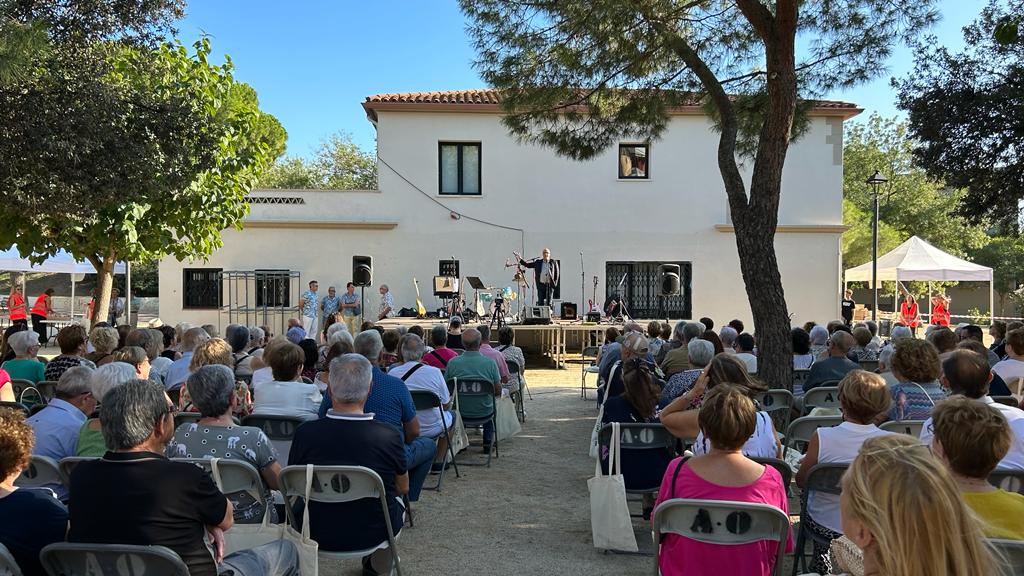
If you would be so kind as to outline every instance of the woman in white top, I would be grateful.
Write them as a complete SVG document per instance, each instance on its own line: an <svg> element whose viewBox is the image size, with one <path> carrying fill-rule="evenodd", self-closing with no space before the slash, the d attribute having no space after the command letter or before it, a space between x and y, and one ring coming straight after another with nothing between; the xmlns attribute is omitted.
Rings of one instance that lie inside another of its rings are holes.
<svg viewBox="0 0 1024 576"><path fill-rule="evenodd" d="M274 381L254 384L254 414L293 416L316 418L322 396L316 384L308 384L300 381L306 358L305 352L298 346L286 341L271 353L269 359Z"/></svg>
<svg viewBox="0 0 1024 576"><path fill-rule="evenodd" d="M880 375L861 370L853 370L839 383L838 397L844 421L836 427L820 428L814 432L808 444L807 452L796 475L797 486L804 487L810 470L817 464L852 462L864 441L869 438L888 434L873 423L878 417L888 411L892 400L884 380ZM822 494L812 491L808 495L808 502L804 520L811 531L830 540L842 536L842 529L838 495ZM828 558L828 547L815 544L814 553L809 571L827 575L831 569Z"/></svg>
<svg viewBox="0 0 1024 576"><path fill-rule="evenodd" d="M1016 386L1013 385L1013 381L1024 379L1024 329L1016 329L1008 332L1005 339L1005 350L1008 357L992 366L992 371L1001 377L1006 384L1010 387L1011 391L1016 392Z"/></svg>

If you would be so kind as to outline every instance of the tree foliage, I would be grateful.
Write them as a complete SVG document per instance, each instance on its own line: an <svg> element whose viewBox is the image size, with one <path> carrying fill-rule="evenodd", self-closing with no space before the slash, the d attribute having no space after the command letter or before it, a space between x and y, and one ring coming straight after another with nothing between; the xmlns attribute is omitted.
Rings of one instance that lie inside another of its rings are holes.
<svg viewBox="0 0 1024 576"><path fill-rule="evenodd" d="M287 157L279 159L260 179L259 187L282 189L318 189L371 190L377 188L377 167L375 155L363 151L354 143L350 134L341 131L322 140L312 160L307 160L300 157Z"/></svg>
<svg viewBox="0 0 1024 576"><path fill-rule="evenodd" d="M1024 10L1024 4L1018 0L1008 2L991 0L978 19L964 29L965 51L952 53L932 38L917 46L913 73L896 82L899 107L908 112L911 134L918 143L914 151L919 164L932 176L966 192L958 207L959 212L977 222L988 219L1011 230L1019 229L1020 203L1024 196L1024 156L1021 151L1021 131L1024 121L1024 45L1002 32L1004 42L999 41L993 33L1001 24L1019 19Z"/></svg>

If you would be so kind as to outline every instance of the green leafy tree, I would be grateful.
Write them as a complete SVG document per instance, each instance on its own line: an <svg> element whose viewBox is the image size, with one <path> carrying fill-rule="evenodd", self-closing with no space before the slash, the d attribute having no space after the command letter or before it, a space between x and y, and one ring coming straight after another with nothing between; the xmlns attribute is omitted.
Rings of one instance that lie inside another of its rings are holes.
<svg viewBox="0 0 1024 576"><path fill-rule="evenodd" d="M995 237L989 243L972 253L972 261L993 268L993 287L997 294L999 309L997 315L1003 316L1010 315L1016 315L1024 306L1024 239L1016 235ZM1010 310L1005 309L1008 304L1013 306Z"/></svg>
<svg viewBox="0 0 1024 576"><path fill-rule="evenodd" d="M351 190L371 190L377 188L377 167L375 155L363 151L354 143L350 134L341 131L322 140L312 160L308 161L300 157L285 157L276 162L261 178L259 186L265 188L288 189L328 189Z"/></svg>
<svg viewBox="0 0 1024 576"><path fill-rule="evenodd" d="M323 181L310 162L300 157L285 157L280 159L267 169L261 177L258 184L258 188L281 189L320 189L324 187Z"/></svg>
<svg viewBox="0 0 1024 576"><path fill-rule="evenodd" d="M503 91L504 122L512 134L528 142L540 143L571 159L590 159L622 138L658 138L666 129L671 108L697 100L704 103L717 122L719 137L717 159L732 217L741 270L759 339L761 377L770 382L788 382L791 374L790 323L774 248L783 168L794 130L800 126L801 101L870 79L881 70L894 42L911 39L936 16L930 1L895 3L879 0L824 2L733 0L595 0L571 3L562 0L459 0L468 18L478 54L476 63L485 82ZM749 150L752 157L749 185L742 178L737 153ZM801 36L800 56L795 45Z"/></svg>

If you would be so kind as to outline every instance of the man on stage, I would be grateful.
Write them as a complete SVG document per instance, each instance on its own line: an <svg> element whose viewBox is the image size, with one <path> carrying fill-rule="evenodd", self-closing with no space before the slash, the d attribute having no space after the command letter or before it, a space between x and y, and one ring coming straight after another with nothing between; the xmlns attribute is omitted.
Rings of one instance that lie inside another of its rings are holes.
<svg viewBox="0 0 1024 576"><path fill-rule="evenodd" d="M316 333L318 326L319 299L318 294L318 282L315 280L309 282L309 289L303 293L300 297L298 308L301 314L303 327L308 337L316 339Z"/></svg>
<svg viewBox="0 0 1024 576"><path fill-rule="evenodd" d="M551 306L551 300L553 292L559 281L559 268L558 263L550 258L550 249L544 248L540 259L533 259L528 262L523 260L519 253L513 252L522 266L534 269L537 292L536 304Z"/></svg>

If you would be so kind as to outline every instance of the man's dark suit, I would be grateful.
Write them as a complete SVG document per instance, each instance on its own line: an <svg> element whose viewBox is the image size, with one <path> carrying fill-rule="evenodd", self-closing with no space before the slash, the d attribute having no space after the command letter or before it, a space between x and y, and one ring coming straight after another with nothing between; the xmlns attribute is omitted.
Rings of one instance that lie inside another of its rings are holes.
<svg viewBox="0 0 1024 576"><path fill-rule="evenodd" d="M559 282L559 268L558 264L555 260L551 259L547 261L549 268L550 283L543 283L541 280L543 264L544 260L540 259L532 260L528 262L520 259L519 263L523 266L534 270L535 278L535 285L537 289L537 305L551 305L551 298L555 289Z"/></svg>

